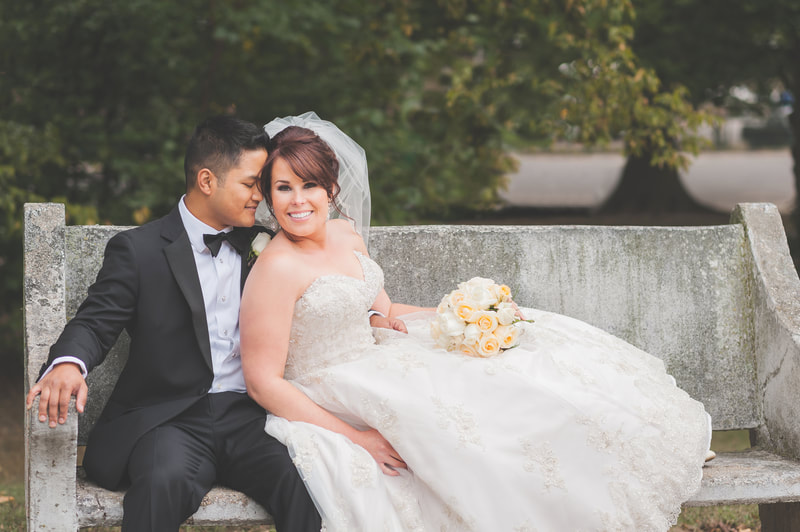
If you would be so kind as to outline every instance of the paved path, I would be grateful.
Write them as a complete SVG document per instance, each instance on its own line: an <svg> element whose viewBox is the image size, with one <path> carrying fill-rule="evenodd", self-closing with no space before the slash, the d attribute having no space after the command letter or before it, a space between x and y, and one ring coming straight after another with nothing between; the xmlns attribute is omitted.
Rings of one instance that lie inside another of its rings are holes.
<svg viewBox="0 0 800 532"><path fill-rule="evenodd" d="M681 178L688 192L696 201L715 210L729 212L737 202L770 202L776 204L781 212L788 213L794 204L795 193L792 154L787 150L777 150L702 152ZM507 205L519 207L592 207L600 205L612 192L621 175L625 162L625 156L612 153L593 154L551 154L517 155L520 164L519 171L510 177L508 189L500 194Z"/></svg>

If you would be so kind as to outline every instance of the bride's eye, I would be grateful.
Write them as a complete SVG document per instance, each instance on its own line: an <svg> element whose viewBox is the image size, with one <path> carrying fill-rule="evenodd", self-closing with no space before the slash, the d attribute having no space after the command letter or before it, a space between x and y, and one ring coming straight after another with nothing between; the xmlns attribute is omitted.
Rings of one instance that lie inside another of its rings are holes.
<svg viewBox="0 0 800 532"><path fill-rule="evenodd" d="M289 191L290 189L291 188L287 185L283 184L282 185L278 185L277 190L280 191Z"/></svg>
<svg viewBox="0 0 800 532"><path fill-rule="evenodd" d="M309 181L304 183L304 188L308 188L306 189L313 188L319 186L318 183L311 181Z"/></svg>

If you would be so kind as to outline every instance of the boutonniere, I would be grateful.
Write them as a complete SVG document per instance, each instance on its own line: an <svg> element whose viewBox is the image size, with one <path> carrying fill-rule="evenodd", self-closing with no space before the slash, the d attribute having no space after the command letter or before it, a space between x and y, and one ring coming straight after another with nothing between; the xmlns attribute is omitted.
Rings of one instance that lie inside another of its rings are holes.
<svg viewBox="0 0 800 532"><path fill-rule="evenodd" d="M263 231L258 233L252 240L250 244L250 250L248 256L248 266L252 266L255 261L266 246L270 242L271 238L270 233Z"/></svg>

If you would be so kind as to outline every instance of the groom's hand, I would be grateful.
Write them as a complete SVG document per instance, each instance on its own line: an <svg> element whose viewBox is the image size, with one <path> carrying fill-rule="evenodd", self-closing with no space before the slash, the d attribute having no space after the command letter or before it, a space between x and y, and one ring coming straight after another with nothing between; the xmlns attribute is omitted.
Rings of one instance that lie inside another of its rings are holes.
<svg viewBox="0 0 800 532"><path fill-rule="evenodd" d="M370 317L370 323L372 327L392 329L406 334L408 331L405 324L401 319L386 317L376 314Z"/></svg>
<svg viewBox="0 0 800 532"><path fill-rule="evenodd" d="M76 407L78 412L83 413L89 391L79 366L70 362L65 362L56 365L51 371L31 388L26 399L26 409L30 409L36 396L41 394L38 419L41 423L49 420L49 425L52 429L58 424L65 424L67 416L70 398L76 395Z"/></svg>

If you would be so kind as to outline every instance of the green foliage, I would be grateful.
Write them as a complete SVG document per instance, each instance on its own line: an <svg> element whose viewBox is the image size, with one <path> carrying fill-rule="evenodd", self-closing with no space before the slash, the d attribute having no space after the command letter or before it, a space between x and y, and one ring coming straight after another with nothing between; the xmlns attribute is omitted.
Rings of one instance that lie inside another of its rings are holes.
<svg viewBox="0 0 800 532"><path fill-rule="evenodd" d="M5 195L0 202L0 276L4 281L1 316L20 306L20 210L23 201L66 200L71 222L142 223L171 209L183 189L182 164L184 145L195 124L210 114L233 113L258 123L310 110L334 121L365 147L369 158L375 224L444 219L456 209L484 209L497 203L497 191L514 163L506 153L505 137L546 144L559 139L602 144L622 134L631 153L652 152L657 164L681 165L684 150L695 148L695 138L685 130L702 118L687 105L682 91L663 92L652 70L641 68L631 48L633 9L630 0L527 0L515 3L486 0L347 0L299 2L211 0L109 2L105 0L0 0L0 181Z"/></svg>
<svg viewBox="0 0 800 532"><path fill-rule="evenodd" d="M659 163L678 164L684 140L683 125L693 126L697 118L678 91L661 95L654 72L640 68L631 49L633 8L628 0L533 0L511 3L455 0L362 2L353 0L296 4L289 10L282 2L185 2L73 0L54 3L6 1L1 27L3 74L1 97L9 103L0 116L9 124L29 128L29 147L34 135L53 152L45 178L39 168L17 168L16 180L36 180L30 188L43 197L65 196L69 202L96 206L100 220L129 224L144 206L155 216L168 210L182 190L181 165L184 143L194 124L210 113L234 112L258 122L311 109L336 121L368 149L378 222L400 222L425 216L440 216L453 206L480 208L496 202L496 190L512 163L504 153L503 134L511 132L530 141L549 142L563 137L594 145L624 133L630 150L654 146Z"/></svg>
<svg viewBox="0 0 800 532"><path fill-rule="evenodd" d="M722 0L654 0L637 4L636 34L632 44L642 61L655 69L661 79L669 86L679 84L687 87L692 101L698 103L711 100L720 105L729 105L728 90L734 85L747 85L759 92L766 92L778 81L797 95L800 82L800 64L797 60L800 49L800 4L794 0L744 0L729 2Z"/></svg>
<svg viewBox="0 0 800 532"><path fill-rule="evenodd" d="M791 92L795 99L793 112L789 117L789 127L792 133L791 149L794 160L795 186L800 191L800 67L800 5L796 0L740 0L732 3L722 0L648 0L637 5L636 33L633 44L643 63L653 68L669 87L682 85L688 88L688 98L697 105L708 100L736 113L769 111L769 90L780 88ZM757 106L748 105L730 96L730 88L740 85L746 86L762 97ZM800 194L791 218L796 234L800 225ZM800 249L800 239L794 238L790 243L795 255Z"/></svg>

